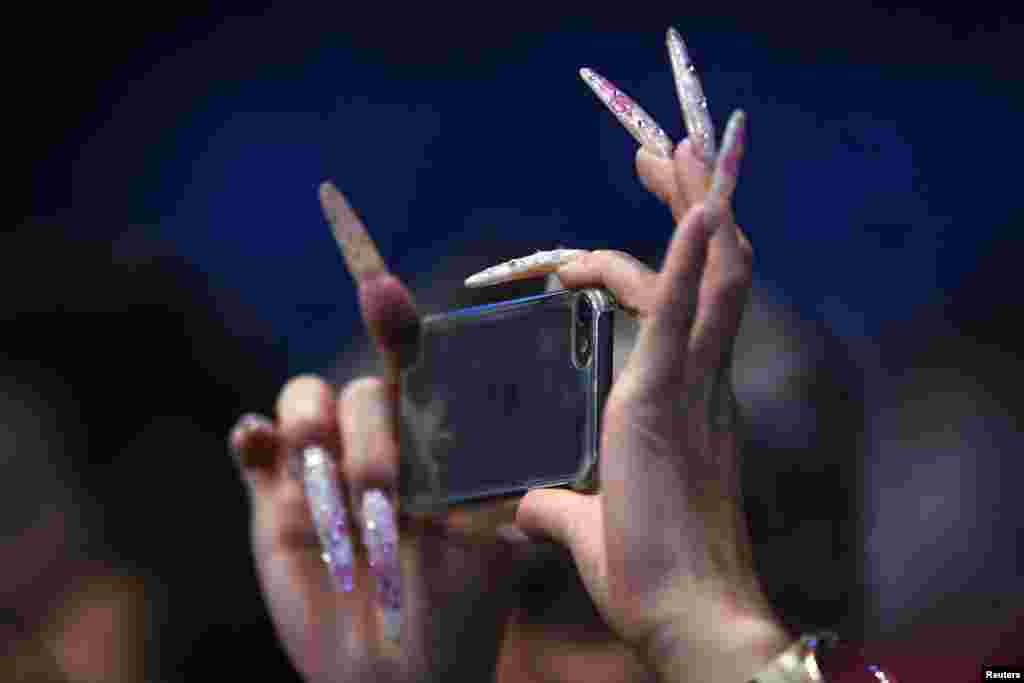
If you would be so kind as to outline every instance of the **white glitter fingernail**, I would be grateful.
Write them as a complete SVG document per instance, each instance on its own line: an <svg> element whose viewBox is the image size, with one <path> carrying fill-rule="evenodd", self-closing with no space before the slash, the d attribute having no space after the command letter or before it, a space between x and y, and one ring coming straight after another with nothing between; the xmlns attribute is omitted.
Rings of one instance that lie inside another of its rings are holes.
<svg viewBox="0 0 1024 683"><path fill-rule="evenodd" d="M695 150L709 167L714 162L716 153L714 127L709 114L707 101L700 81L681 36L674 28L668 28L666 43L673 71L676 89L688 134Z"/></svg>
<svg viewBox="0 0 1024 683"><path fill-rule="evenodd" d="M555 272L559 267L585 254L587 250L571 249L557 249L548 251L541 251L529 256L511 260L486 269L468 277L463 284L468 287L483 287L511 281L542 276Z"/></svg>

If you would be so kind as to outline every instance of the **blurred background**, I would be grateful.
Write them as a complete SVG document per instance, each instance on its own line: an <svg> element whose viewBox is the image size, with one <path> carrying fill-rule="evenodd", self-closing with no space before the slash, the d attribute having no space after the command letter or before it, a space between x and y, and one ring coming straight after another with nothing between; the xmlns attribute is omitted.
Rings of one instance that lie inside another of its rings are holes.
<svg viewBox="0 0 1024 683"><path fill-rule="evenodd" d="M15 179L15 228L0 238L0 511L0 680L178 681L255 671L287 681L293 673L274 640L250 563L245 495L226 450L226 432L244 410L270 412L277 389L290 374L341 367L345 351L363 342L352 287L315 199L318 182L332 178L360 212L395 272L425 287L456 280L495 261L558 246L631 250L656 265L673 225L634 177L634 143L579 80L576 69L590 65L631 94L678 140L683 130L662 38L669 24L680 29L698 66L717 125L739 106L750 115L751 136L736 212L755 244L757 289L738 357L737 385L752 426L745 489L761 569L775 603L793 625L838 625L866 639L903 642L940 625L1006 650L1024 607L1021 506L1021 334L1015 325L1020 217L1018 121L1024 111L1015 59L1024 25L992 2L918 11L875 3L780 5L439 6L248 4L243 13L223 2L188 15L176 5L111 11L46 9L8 22L32 47L8 56L9 171Z"/></svg>

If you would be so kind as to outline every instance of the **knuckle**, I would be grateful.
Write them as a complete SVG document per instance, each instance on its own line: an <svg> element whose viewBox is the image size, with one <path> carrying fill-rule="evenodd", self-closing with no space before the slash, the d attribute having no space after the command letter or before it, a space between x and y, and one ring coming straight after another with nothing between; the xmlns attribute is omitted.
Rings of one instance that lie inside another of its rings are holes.
<svg viewBox="0 0 1024 683"><path fill-rule="evenodd" d="M730 305L739 295L739 288L731 285L723 281L719 281L713 286L709 288L706 297L702 297L700 307L714 309Z"/></svg>
<svg viewBox="0 0 1024 683"><path fill-rule="evenodd" d="M397 476L397 469L395 459L389 450L382 448L377 448L351 454L355 457L347 456L342 465L346 480L358 484L358 488L380 487L386 489L392 488Z"/></svg>
<svg viewBox="0 0 1024 683"><path fill-rule="evenodd" d="M343 410L343 415L348 410L364 401L379 396L382 390L383 384L379 377L368 376L355 379L348 382L341 390L339 394L339 403Z"/></svg>
<svg viewBox="0 0 1024 683"><path fill-rule="evenodd" d="M689 139L685 139L677 145L673 151L673 160L678 164L686 163L692 144Z"/></svg>
<svg viewBox="0 0 1024 683"><path fill-rule="evenodd" d="M287 433L313 426L320 426L331 419L330 405L333 398L333 392L329 384L320 377L312 375L302 375L294 378L287 383L280 393L277 404L277 412L283 432Z"/></svg>
<svg viewBox="0 0 1024 683"><path fill-rule="evenodd" d="M600 249L590 252L589 257L589 261L586 265L593 271L600 273L605 273L614 261L613 251L606 249Z"/></svg>
<svg viewBox="0 0 1024 683"><path fill-rule="evenodd" d="M373 409L384 399L384 384L378 377L363 377L349 382L343 387L340 393L337 408L337 415L343 435L365 428L369 416L375 415L381 411Z"/></svg>
<svg viewBox="0 0 1024 683"><path fill-rule="evenodd" d="M397 475L397 445L388 415L386 389L382 380L377 377L364 377L349 382L341 391L338 407L344 456L342 467L346 480L364 485L371 484L390 487Z"/></svg>
<svg viewBox="0 0 1024 683"><path fill-rule="evenodd" d="M745 292L750 288L752 281L752 272L750 268L738 265L724 272L711 288L710 296L711 300L731 299Z"/></svg>
<svg viewBox="0 0 1024 683"><path fill-rule="evenodd" d="M607 423L612 424L622 424L627 422L630 418L629 402L632 398L633 387L627 387L623 380L616 388L607 399L604 409L604 418Z"/></svg>
<svg viewBox="0 0 1024 683"><path fill-rule="evenodd" d="M738 251L739 262L742 268L747 272L748 276L752 275L754 256L753 249L749 242L745 241L741 241Z"/></svg>
<svg viewBox="0 0 1024 683"><path fill-rule="evenodd" d="M632 281L638 276L654 275L654 271L645 263L631 253L618 249L600 249L591 252L596 262L597 267L604 273L611 273L628 274Z"/></svg>
<svg viewBox="0 0 1024 683"><path fill-rule="evenodd" d="M592 270L599 270L607 265L609 250L605 249L597 249L584 254L583 261L585 266Z"/></svg>
<svg viewBox="0 0 1024 683"><path fill-rule="evenodd" d="M341 463L341 468L346 480L359 489L375 486L383 488L392 488L397 477L398 467L397 447L387 432L373 430L347 438L344 448L345 456Z"/></svg>
<svg viewBox="0 0 1024 683"><path fill-rule="evenodd" d="M675 331L675 326L685 327L695 318L698 304L698 293L691 290L680 292L663 291L654 296L650 308L653 319L665 321Z"/></svg>
<svg viewBox="0 0 1024 683"><path fill-rule="evenodd" d="M326 383L320 376L309 374L292 377L284 386L281 391L278 398L278 407L288 404L290 400L300 397L304 397L312 393L316 393L326 387Z"/></svg>
<svg viewBox="0 0 1024 683"><path fill-rule="evenodd" d="M748 266L752 265L754 258L754 252L753 245L743 229L737 226L737 234L739 245L739 251L742 257Z"/></svg>
<svg viewBox="0 0 1024 683"><path fill-rule="evenodd" d="M631 254L625 251L617 249L612 249L608 250L604 250L609 261L620 260L635 264L639 262L639 260Z"/></svg>

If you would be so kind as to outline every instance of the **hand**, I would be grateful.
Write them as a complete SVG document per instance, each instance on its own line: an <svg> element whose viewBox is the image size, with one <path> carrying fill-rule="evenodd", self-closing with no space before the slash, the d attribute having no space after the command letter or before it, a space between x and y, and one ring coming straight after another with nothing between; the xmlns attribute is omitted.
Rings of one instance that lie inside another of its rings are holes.
<svg viewBox="0 0 1024 683"><path fill-rule="evenodd" d="M602 425L600 493L592 496L556 489L532 491L520 503L516 521L526 532L551 537L568 546L592 597L610 626L649 660L667 681L746 681L784 649L791 640L772 613L755 576L739 488L740 439L730 377L730 357L751 282L752 248L733 220L730 203L743 151L744 116L734 113L712 172L707 137L694 135L694 130L710 130L710 120L695 126L690 121L703 113L686 104L703 99L680 92L692 138L679 145L671 157L665 153L664 133L643 110L605 80L587 69L582 75L643 145L636 158L640 178L671 210L678 225L659 273L620 252L598 251L573 258L556 272L566 288L607 286L623 305L637 312L641 326L635 349L607 399ZM684 78L695 78L683 62Z"/></svg>
<svg viewBox="0 0 1024 683"><path fill-rule="evenodd" d="M254 415L243 418L230 436L251 497L253 550L263 590L279 635L296 668L310 681L394 681L487 680L493 673L511 593L498 583L513 570L520 553L512 535L481 542L456 526L455 520L418 522L402 518L396 528L393 504L397 469L397 369L405 333L418 322L409 291L385 267L365 229L339 193L326 184L320 196L358 287L362 317L384 362L383 377L353 380L338 393L319 377L305 376L291 380L280 394L275 422ZM318 515L332 501L338 506L320 519L331 557L332 582L310 513L310 502ZM307 456L304 492L301 457Z"/></svg>

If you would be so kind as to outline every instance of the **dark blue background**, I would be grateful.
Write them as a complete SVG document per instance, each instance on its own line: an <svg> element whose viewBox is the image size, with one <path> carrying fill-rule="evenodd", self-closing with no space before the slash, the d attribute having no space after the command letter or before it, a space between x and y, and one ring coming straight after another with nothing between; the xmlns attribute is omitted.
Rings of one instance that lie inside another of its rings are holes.
<svg viewBox="0 0 1024 683"><path fill-rule="evenodd" d="M633 142L576 77L579 65L596 67L638 100L678 139L682 130L662 36L670 22L682 30L698 63L718 126L735 106L750 113L751 142L738 195L738 214L756 244L758 277L846 336L872 336L885 321L907 317L918 307L941 300L989 252L1017 242L1016 122L1022 110L1013 57L1024 32L994 7L974 4L942 14L865 5L690 8L502 7L475 10L389 6L277 7L248 14L82 16L39 44L58 59L51 70L25 81L24 109L33 124L30 215L59 215L67 229L104 239L130 230L167 243L210 276L213 290L233 290L262 317L295 371L325 365L343 337L359 330L350 286L317 205L315 189L320 180L332 178L358 208L397 273L417 272L463 237L484 238L512 232L540 247L665 243L673 226L633 177Z"/></svg>
<svg viewBox="0 0 1024 683"><path fill-rule="evenodd" d="M114 572L148 577L146 599L156 617L160 670L185 677L237 674L242 659L259 671L289 672L260 599L245 533L248 507L222 442L242 410L269 410L288 374L327 368L360 330L352 285L318 207L316 187L331 178L361 213L395 273L412 278L452 253L508 241L533 248L610 246L648 255L664 247L673 228L665 210L638 185L633 169L634 143L577 77L579 66L593 66L635 98L678 140L682 127L663 39L674 24L690 45L719 128L735 106L750 114L750 143L737 196L737 214L755 245L758 283L791 302L835 353L823 363L834 376L814 401L849 405L849 430L821 427L827 444L808 458L854 463L850 495L862 516L864 538L831 538L869 556L875 631L928 623L916 607L931 604L953 615L984 612L1019 581L1019 388L1024 380L1015 323L1022 205L1018 185L1021 23L994 3L974 2L928 11L868 3L646 5L642 4L453 6L376 4L214 6L189 15L181 5L75 10L46 6L8 17L7 156L18 234L0 243L4 351L17 359L15 374L53 410L58 428L31 438L58 451L52 483L76 500L68 508L99 540L20 592L19 619L41 621L85 554ZM11 474L13 509L33 520L42 495ZM9 557L50 558L26 531ZM808 518L798 489L779 533ZM800 573L789 574L797 600L816 596ZM774 460L763 458L766 486L775 486ZM755 523L778 511L771 500Z"/></svg>

